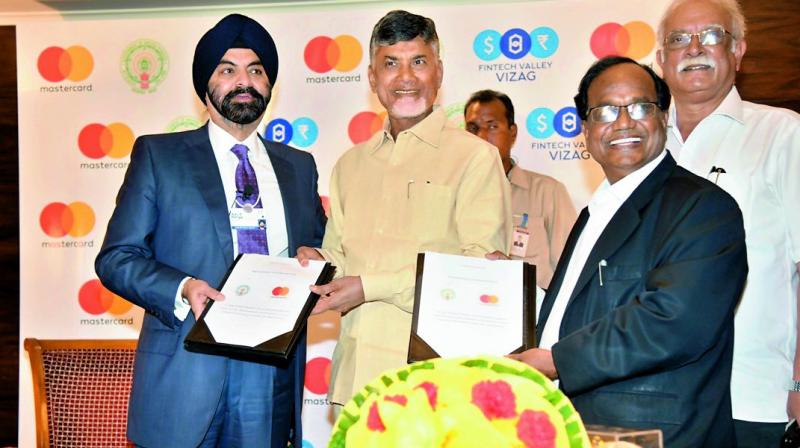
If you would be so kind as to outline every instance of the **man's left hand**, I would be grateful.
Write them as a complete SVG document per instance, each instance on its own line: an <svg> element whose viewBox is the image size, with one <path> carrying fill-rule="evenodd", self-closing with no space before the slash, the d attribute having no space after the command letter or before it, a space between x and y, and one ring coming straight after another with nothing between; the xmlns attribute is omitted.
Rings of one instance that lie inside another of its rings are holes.
<svg viewBox="0 0 800 448"><path fill-rule="evenodd" d="M338 311L343 314L365 302L362 282L360 276L347 276L334 280L327 284L318 286L313 284L310 288L312 292L321 295L318 301L311 314L316 314L331 310Z"/></svg>
<svg viewBox="0 0 800 448"><path fill-rule="evenodd" d="M525 351L519 354L513 354L507 355L507 357L523 362L535 368L551 379L556 379L558 376L554 363L551 350L549 350L534 348Z"/></svg>

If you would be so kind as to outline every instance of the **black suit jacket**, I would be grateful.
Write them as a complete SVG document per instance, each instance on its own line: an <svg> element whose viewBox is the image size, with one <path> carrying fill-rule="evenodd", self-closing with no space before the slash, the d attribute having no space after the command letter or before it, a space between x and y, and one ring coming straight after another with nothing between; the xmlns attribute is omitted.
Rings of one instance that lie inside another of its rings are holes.
<svg viewBox="0 0 800 448"><path fill-rule="evenodd" d="M559 341L551 348L561 387L571 399L586 423L639 428L660 428L664 433L666 447L731 447L734 442L730 398L734 311L748 273L742 215L734 199L715 185L683 169L668 154L655 170L642 182L609 222L590 254L567 306L560 328ZM573 249L589 215L585 208L571 233L543 303L537 331L539 337L559 292ZM598 265L605 259L601 282Z"/></svg>

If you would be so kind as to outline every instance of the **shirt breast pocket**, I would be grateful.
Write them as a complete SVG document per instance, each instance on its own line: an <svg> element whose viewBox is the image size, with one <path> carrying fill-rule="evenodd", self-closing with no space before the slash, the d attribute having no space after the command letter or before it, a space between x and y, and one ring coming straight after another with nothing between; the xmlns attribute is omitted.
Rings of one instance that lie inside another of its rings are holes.
<svg viewBox="0 0 800 448"><path fill-rule="evenodd" d="M412 234L422 241L436 240L445 236L449 230L453 208L453 192L452 187L425 182L414 186L410 200L410 222Z"/></svg>

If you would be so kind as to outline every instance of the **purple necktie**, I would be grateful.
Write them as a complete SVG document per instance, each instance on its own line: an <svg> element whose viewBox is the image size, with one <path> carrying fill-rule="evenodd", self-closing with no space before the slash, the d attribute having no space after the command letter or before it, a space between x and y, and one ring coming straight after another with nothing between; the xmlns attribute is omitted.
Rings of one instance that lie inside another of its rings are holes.
<svg viewBox="0 0 800 448"><path fill-rule="evenodd" d="M235 207L249 209L261 209L262 205L258 184L254 169L248 158L248 149L246 145L236 144L230 150L240 159L235 172L235 180L236 192ZM257 228L237 228L238 253L246 253L269 254L265 229Z"/></svg>

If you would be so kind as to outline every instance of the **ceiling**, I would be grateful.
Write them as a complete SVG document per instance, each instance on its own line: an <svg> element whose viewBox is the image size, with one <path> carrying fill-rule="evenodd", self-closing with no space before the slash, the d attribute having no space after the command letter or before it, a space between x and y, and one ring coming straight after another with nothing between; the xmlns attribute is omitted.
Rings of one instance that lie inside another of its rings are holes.
<svg viewBox="0 0 800 448"><path fill-rule="evenodd" d="M217 0L0 0L0 14L13 15L30 15L53 14L66 15L76 13L152 10L200 9L218 7L232 8L238 6L254 6L258 5L281 6L312 5L343 3L364 3L372 0L235 0L231 1Z"/></svg>

